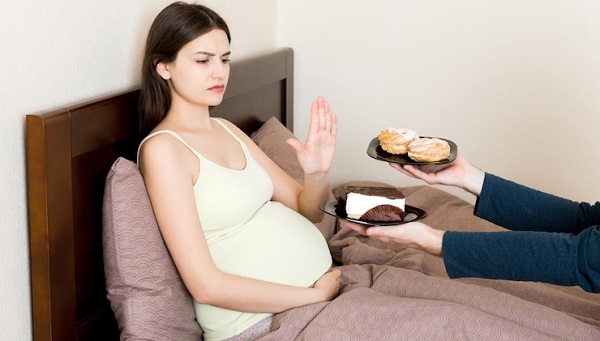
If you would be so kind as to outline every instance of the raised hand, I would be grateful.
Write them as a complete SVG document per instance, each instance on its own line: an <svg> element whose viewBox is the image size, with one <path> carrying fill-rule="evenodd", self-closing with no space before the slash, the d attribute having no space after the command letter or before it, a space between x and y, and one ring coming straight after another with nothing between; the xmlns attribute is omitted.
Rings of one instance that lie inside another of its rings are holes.
<svg viewBox="0 0 600 341"><path fill-rule="evenodd" d="M307 139L304 145L296 139L291 138L286 141L295 151L299 162L306 174L327 173L331 167L335 150L337 129L337 119L335 113L331 112L329 104L323 97L319 96L316 101L312 103L310 123Z"/></svg>

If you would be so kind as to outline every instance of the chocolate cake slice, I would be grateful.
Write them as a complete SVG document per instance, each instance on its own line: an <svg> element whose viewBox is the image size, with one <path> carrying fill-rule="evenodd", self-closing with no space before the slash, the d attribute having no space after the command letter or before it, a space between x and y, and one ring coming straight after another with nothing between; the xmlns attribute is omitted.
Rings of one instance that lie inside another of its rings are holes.
<svg viewBox="0 0 600 341"><path fill-rule="evenodd" d="M403 221L405 216L405 196L398 188L392 187L380 187L366 186L344 185L338 198L337 213L355 219L373 221Z"/></svg>

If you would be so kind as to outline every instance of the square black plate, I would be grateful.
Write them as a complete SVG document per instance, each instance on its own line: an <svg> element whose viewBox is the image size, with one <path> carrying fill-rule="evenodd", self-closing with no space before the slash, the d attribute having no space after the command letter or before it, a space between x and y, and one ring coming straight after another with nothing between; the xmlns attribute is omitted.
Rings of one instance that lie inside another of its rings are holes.
<svg viewBox="0 0 600 341"><path fill-rule="evenodd" d="M408 155L402 155L392 154L387 152L381 148L378 138L376 136L370 143L367 149L367 154L371 157L378 160L386 162L397 163L403 165L429 165L444 164L449 163L455 160L457 155L457 146L454 142L447 139L441 138L439 139L445 140L450 146L450 153L449 157L443 160L438 161L434 162L423 162L415 161L409 158Z"/></svg>

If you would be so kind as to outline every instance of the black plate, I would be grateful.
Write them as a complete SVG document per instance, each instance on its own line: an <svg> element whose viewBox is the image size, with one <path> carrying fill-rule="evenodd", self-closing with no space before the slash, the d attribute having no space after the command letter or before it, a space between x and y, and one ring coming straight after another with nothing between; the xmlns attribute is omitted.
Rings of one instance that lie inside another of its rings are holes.
<svg viewBox="0 0 600 341"><path fill-rule="evenodd" d="M370 143L367 149L367 154L371 157L378 160L387 162L396 163L403 165L428 165L445 164L454 161L457 155L457 145L452 141L442 138L441 139L446 141L450 146L450 153L449 157L443 160L438 161L434 162L423 162L415 161L409 158L408 155L398 155L389 153L382 149L379 142L379 140L376 136Z"/></svg>
<svg viewBox="0 0 600 341"><path fill-rule="evenodd" d="M331 201L321 205L318 207L324 212L330 215L352 222L364 225L379 225L383 226L388 225L396 225L421 220L427 216L427 212L421 209L409 205L405 205L406 218L402 221L376 221L362 220L350 218L344 215L337 212L337 201Z"/></svg>

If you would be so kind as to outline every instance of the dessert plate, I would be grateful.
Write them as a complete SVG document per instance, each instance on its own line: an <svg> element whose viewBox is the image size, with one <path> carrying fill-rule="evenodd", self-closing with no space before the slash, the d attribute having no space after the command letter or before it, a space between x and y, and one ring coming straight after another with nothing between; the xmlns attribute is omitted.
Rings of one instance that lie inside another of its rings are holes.
<svg viewBox="0 0 600 341"><path fill-rule="evenodd" d="M336 217L352 222L359 224L371 226L376 225L384 226L389 225L397 225L420 220L427 216L427 212L421 209L409 205L405 205L405 209L406 215L405 219L400 221L378 221L364 220L349 218L344 214L340 212L338 212L337 207L338 201L331 201L326 203L319 206L319 207L323 212Z"/></svg>
<svg viewBox="0 0 600 341"><path fill-rule="evenodd" d="M396 163L403 165L428 165L445 164L454 161L457 155L457 145L452 141L443 138L439 138L446 141L450 146L450 155L446 159L434 162L423 162L415 161L409 158L408 155L398 155L389 153L382 149L379 143L379 140L376 136L370 143L367 149L367 154L371 157L378 160L387 162Z"/></svg>

